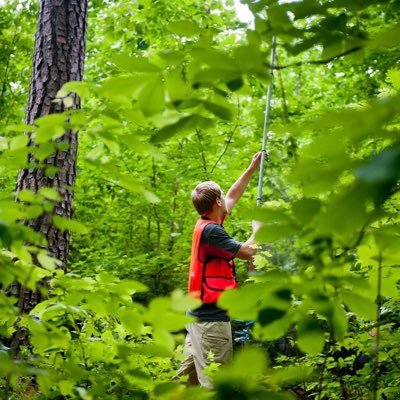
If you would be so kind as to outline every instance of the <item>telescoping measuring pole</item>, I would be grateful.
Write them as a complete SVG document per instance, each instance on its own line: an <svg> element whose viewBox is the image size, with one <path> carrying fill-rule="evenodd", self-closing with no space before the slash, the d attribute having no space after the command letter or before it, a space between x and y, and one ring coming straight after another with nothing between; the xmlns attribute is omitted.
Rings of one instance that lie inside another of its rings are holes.
<svg viewBox="0 0 400 400"><path fill-rule="evenodd" d="M263 203L262 198L263 185L264 167L266 153L267 137L267 133L269 122L270 110L273 80L274 71L273 68L275 61L276 41L274 36L272 39L271 51L270 64L270 82L268 86L267 93L263 131L262 150L260 162L260 168L258 186L257 202L257 206L259 206Z"/></svg>

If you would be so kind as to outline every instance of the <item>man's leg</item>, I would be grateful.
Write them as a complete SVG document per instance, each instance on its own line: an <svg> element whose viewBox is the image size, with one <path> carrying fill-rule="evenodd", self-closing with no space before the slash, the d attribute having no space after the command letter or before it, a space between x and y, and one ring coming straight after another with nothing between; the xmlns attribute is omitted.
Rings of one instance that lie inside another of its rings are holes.
<svg viewBox="0 0 400 400"><path fill-rule="evenodd" d="M189 331L186 336L184 349L183 352L186 356L186 358L181 364L179 369L172 379L175 380L184 375L188 375L187 386L195 385L199 385L199 383L195 366L193 358L193 348L191 343Z"/></svg>
<svg viewBox="0 0 400 400"><path fill-rule="evenodd" d="M204 368L210 364L209 355L210 351L213 355L213 361L221 364L225 364L231 359L233 351L232 345L231 322L201 322L197 323L189 324L188 330L193 348L193 359L196 369L198 378L200 385L211 389L213 388L210 377L203 373Z"/></svg>

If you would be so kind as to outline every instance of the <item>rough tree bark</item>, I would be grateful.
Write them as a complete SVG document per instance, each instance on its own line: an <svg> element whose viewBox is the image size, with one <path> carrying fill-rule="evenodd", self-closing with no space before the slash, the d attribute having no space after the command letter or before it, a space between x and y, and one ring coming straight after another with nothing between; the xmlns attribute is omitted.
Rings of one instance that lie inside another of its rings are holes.
<svg viewBox="0 0 400 400"><path fill-rule="evenodd" d="M81 81L83 76L86 34L87 8L87 0L42 0L40 10L34 50L32 74L26 119L27 124L33 124L36 118L64 111L62 104L53 102L57 93L67 81ZM16 192L27 189L35 192L44 187L56 188L61 197L61 201L55 205L53 213L68 218L72 217L73 192L71 188L75 185L77 146L78 140L76 131L71 130L67 132L58 140L69 144L69 149L62 151L57 151L43 162L47 167L52 166L59 168L58 172L51 176L46 176L44 168L34 168L21 170L18 176L16 187ZM67 257L69 248L70 233L66 231L61 231L52 225L52 213L46 213L36 219L25 222L36 231L41 232L47 239L50 254L62 261L62 268L66 268ZM32 292L23 287L19 287L17 295L19 299L19 306L22 312L29 312L40 300L40 292ZM80 108L80 100L76 95L72 109ZM34 163L34 157L30 154L28 163ZM19 343L20 338L13 338ZM34 145L31 138L30 146Z"/></svg>

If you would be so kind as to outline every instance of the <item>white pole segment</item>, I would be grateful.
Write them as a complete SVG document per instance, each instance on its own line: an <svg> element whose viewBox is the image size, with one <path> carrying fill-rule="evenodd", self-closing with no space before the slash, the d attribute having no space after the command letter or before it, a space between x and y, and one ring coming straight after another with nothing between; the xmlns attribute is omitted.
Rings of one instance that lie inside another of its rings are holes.
<svg viewBox="0 0 400 400"><path fill-rule="evenodd" d="M274 72L273 68L275 60L275 36L272 39L271 53L270 62L271 67L270 72L270 77L271 79L267 91L267 96L265 110L265 114L263 132L262 150L260 162L260 169L258 187L257 202L257 206L259 206L263 203L262 198L263 181L264 171L264 167L266 151L267 139L267 133L269 121L271 100L273 81Z"/></svg>

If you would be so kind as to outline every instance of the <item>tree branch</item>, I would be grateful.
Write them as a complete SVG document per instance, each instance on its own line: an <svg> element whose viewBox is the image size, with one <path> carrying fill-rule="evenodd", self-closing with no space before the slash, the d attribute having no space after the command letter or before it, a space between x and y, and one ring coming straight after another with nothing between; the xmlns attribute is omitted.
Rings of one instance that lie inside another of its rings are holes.
<svg viewBox="0 0 400 400"><path fill-rule="evenodd" d="M331 347L333 339L333 333L331 330L330 335L328 341L326 344L325 352L324 357L323 363L319 380L318 387L318 395L317 400L321 400L322 392L323 385L324 375L326 368L327 360L329 355L329 351Z"/></svg>
<svg viewBox="0 0 400 400"><path fill-rule="evenodd" d="M209 179L209 173L207 167L207 163L204 152L204 148L200 129L196 129L196 135L199 141L200 145L202 161L202 165L205 176L208 181Z"/></svg>
<svg viewBox="0 0 400 400"><path fill-rule="evenodd" d="M316 65L326 64L337 59L345 56L360 50L364 47L362 46L357 46L343 52L329 58L321 60L300 61L284 65L272 65L266 62L266 66L271 69L275 70L279 70L286 69L291 67L304 65L309 64L318 64Z"/></svg>
<svg viewBox="0 0 400 400"><path fill-rule="evenodd" d="M217 160L213 166L211 170L211 173L214 173L213 172L220 161L225 154L228 149L228 148L232 141L233 136L237 129L239 125L238 123L240 115L240 106L239 99L238 97L237 110L237 116L236 123L232 130L231 129L230 134L228 137L225 147Z"/></svg>
<svg viewBox="0 0 400 400"><path fill-rule="evenodd" d="M382 252L379 253L378 264L377 289L376 306L377 304L376 325L376 337L375 360L373 370L373 399L377 400L377 396L379 383L379 361L380 339L380 313L382 298L381 294L382 272Z"/></svg>

